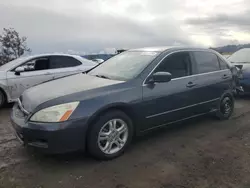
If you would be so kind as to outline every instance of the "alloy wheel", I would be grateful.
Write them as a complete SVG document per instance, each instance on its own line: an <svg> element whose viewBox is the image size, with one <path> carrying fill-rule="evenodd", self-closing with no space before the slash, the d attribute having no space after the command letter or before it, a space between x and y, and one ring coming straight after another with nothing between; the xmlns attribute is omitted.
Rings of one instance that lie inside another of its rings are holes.
<svg viewBox="0 0 250 188"><path fill-rule="evenodd" d="M110 120L102 126L98 136L98 145L101 151L106 154L114 154L120 151L125 145L128 139L128 136L129 132L127 123L121 119L113 119L111 120Z"/></svg>

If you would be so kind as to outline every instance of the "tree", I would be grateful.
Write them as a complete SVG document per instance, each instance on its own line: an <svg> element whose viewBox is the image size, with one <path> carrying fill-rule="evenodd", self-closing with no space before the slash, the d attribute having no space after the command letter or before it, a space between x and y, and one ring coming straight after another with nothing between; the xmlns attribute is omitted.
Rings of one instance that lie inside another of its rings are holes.
<svg viewBox="0 0 250 188"><path fill-rule="evenodd" d="M30 52L32 51L28 48L26 43L27 37L20 37L18 32L12 28L7 29L5 28L4 27L2 35L0 35L0 65L2 65L21 56L22 55L26 52Z"/></svg>

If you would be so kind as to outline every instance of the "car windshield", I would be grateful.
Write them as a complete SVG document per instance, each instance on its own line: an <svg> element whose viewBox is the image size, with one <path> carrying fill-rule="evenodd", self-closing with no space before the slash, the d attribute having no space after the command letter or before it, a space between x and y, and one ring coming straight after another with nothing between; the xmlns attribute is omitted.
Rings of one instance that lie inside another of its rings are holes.
<svg viewBox="0 0 250 188"><path fill-rule="evenodd" d="M236 52L228 58L229 61L233 63L250 63L250 49L244 49L240 50Z"/></svg>
<svg viewBox="0 0 250 188"><path fill-rule="evenodd" d="M115 56L111 58L88 73L89 74L93 76L96 76L109 79L126 81L131 79L134 78L141 73L144 69L159 53L160 52L131 51L127 51Z"/></svg>
<svg viewBox="0 0 250 188"><path fill-rule="evenodd" d="M12 61L9 62L1 66L0 67L0 71L7 71L18 65L22 62L27 60L31 57L27 56L25 57L21 57Z"/></svg>

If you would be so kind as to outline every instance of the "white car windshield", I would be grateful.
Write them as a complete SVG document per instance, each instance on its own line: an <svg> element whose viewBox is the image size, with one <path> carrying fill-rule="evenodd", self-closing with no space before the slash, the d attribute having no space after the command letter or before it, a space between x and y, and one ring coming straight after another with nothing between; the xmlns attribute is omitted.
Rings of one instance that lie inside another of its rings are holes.
<svg viewBox="0 0 250 188"><path fill-rule="evenodd" d="M25 57L21 57L12 61L9 62L1 66L0 67L0 71L7 71L14 68L14 67L19 65L20 63L25 61L31 58L29 57L31 56L27 56Z"/></svg>
<svg viewBox="0 0 250 188"><path fill-rule="evenodd" d="M159 53L160 52L139 51L127 51L113 57L109 59L88 73L88 74L99 77L111 79L116 80L122 80L126 81L136 77L139 74L146 68Z"/></svg>

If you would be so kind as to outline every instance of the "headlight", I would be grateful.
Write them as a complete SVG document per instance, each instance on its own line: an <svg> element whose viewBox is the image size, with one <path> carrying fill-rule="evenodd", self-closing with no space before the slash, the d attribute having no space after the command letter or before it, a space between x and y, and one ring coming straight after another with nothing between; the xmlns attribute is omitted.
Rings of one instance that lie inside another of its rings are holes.
<svg viewBox="0 0 250 188"><path fill-rule="evenodd" d="M67 103L54 106L43 109L35 113L30 119L31 121L38 122L62 122L68 120L71 115L77 107L79 103L80 102L70 102L72 103Z"/></svg>

